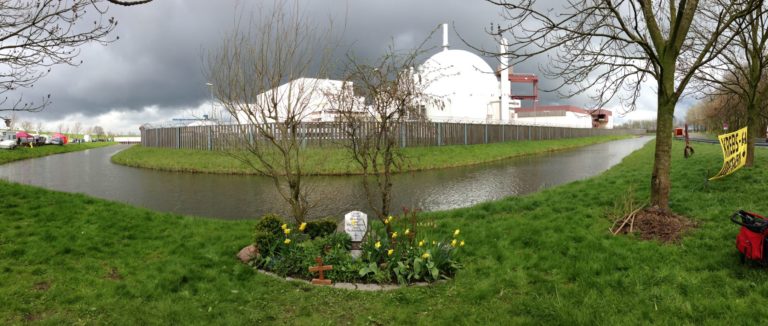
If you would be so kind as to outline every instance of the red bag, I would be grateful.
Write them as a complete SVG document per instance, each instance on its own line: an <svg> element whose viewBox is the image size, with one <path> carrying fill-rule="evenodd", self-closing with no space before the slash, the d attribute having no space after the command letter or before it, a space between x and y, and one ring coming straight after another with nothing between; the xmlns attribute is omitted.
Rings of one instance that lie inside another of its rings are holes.
<svg viewBox="0 0 768 326"><path fill-rule="evenodd" d="M737 237L736 242L737 249L744 255L746 259L753 260L763 260L763 248L765 235L754 232L745 227L742 227Z"/></svg>
<svg viewBox="0 0 768 326"><path fill-rule="evenodd" d="M742 257L742 261L747 259L757 261L764 262L764 254L766 243L765 239L768 234L768 221L764 217L757 214L741 210L731 216L731 220L735 223L741 225L741 227L736 239L736 246Z"/></svg>

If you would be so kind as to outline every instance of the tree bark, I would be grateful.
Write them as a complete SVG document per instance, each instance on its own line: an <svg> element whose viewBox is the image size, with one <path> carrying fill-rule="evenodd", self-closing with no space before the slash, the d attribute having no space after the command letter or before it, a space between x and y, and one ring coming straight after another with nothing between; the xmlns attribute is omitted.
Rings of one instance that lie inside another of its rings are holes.
<svg viewBox="0 0 768 326"><path fill-rule="evenodd" d="M745 165L746 167L750 167L754 166L755 139L761 136L760 130L760 126L761 122L758 116L759 114L759 109L755 103L747 103L747 125L748 129L747 138L748 138L747 145L747 155Z"/></svg>
<svg viewBox="0 0 768 326"><path fill-rule="evenodd" d="M656 141L654 161L651 182L651 206L656 207L664 212L669 212L669 199L671 182L670 178L671 160L672 135L674 111L676 102L676 97L674 93L674 81L673 76L663 76L659 82L658 94L657 123ZM674 67L663 70L666 72L675 72Z"/></svg>

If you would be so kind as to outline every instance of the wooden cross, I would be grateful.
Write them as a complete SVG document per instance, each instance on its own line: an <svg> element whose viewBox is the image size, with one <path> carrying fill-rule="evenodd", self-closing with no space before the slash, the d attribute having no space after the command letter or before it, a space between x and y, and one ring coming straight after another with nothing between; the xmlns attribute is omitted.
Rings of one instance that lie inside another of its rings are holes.
<svg viewBox="0 0 768 326"><path fill-rule="evenodd" d="M332 281L329 279L325 279L324 275L324 271L330 270L334 269L332 265L323 265L323 261L321 257L318 256L315 260L318 265L316 266L312 266L308 268L309 272L319 272L319 278L312 279L311 284L327 285L331 285Z"/></svg>

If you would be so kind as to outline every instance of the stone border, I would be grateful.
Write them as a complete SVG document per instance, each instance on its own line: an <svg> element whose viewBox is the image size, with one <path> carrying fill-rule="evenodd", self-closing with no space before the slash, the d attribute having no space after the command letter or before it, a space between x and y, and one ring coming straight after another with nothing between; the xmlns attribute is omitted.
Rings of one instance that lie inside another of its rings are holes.
<svg viewBox="0 0 768 326"><path fill-rule="evenodd" d="M325 287L331 288L360 291L388 291L410 287L427 287L433 285L431 284L445 283L445 280L439 280L433 283L422 282L412 283L405 286L390 284L357 283L347 283L343 282L339 283L334 283L331 285ZM311 285L311 282L303 279L288 277L282 277L276 274L256 268L253 269L259 273L287 281L296 281ZM325 285L316 285L322 287Z"/></svg>

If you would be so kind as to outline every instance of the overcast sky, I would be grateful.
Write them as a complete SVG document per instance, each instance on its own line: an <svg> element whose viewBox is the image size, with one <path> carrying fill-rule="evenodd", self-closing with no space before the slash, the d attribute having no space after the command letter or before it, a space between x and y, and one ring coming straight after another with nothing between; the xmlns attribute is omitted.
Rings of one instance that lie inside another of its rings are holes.
<svg viewBox="0 0 768 326"><path fill-rule="evenodd" d="M124 134L138 131L139 126L144 123L163 124L174 118L188 118L210 108L210 96L202 66L204 53L220 44L222 36L233 29L233 18L240 12L258 11L261 1L245 1L227 0L156 0L148 4L131 7L111 7L109 13L119 21L115 34L121 39L106 46L91 44L82 48L80 58L85 62L77 67L58 66L32 89L27 89L12 95L35 98L50 93L53 103L42 113L17 113L17 121L42 122L47 130L80 122L86 127L97 125L113 132ZM398 48L406 49L417 45L441 22L451 23L450 48L470 49L458 39L457 32L474 45L489 48L494 46L493 39L484 32L492 22L499 23L501 10L481 0L349 0L300 0L307 14L321 22L331 17L334 21L347 23L342 37L344 46L361 56L379 56L393 41ZM642 95L638 110L619 120L655 118L655 97L652 87ZM561 99L555 94L544 94L538 105L572 104L584 106L589 104L585 98ZM514 67L516 72L539 73L536 61ZM442 36L438 33L429 41L429 46L440 46ZM542 87L552 86L551 82L543 80ZM494 66L493 59L487 61Z"/></svg>

